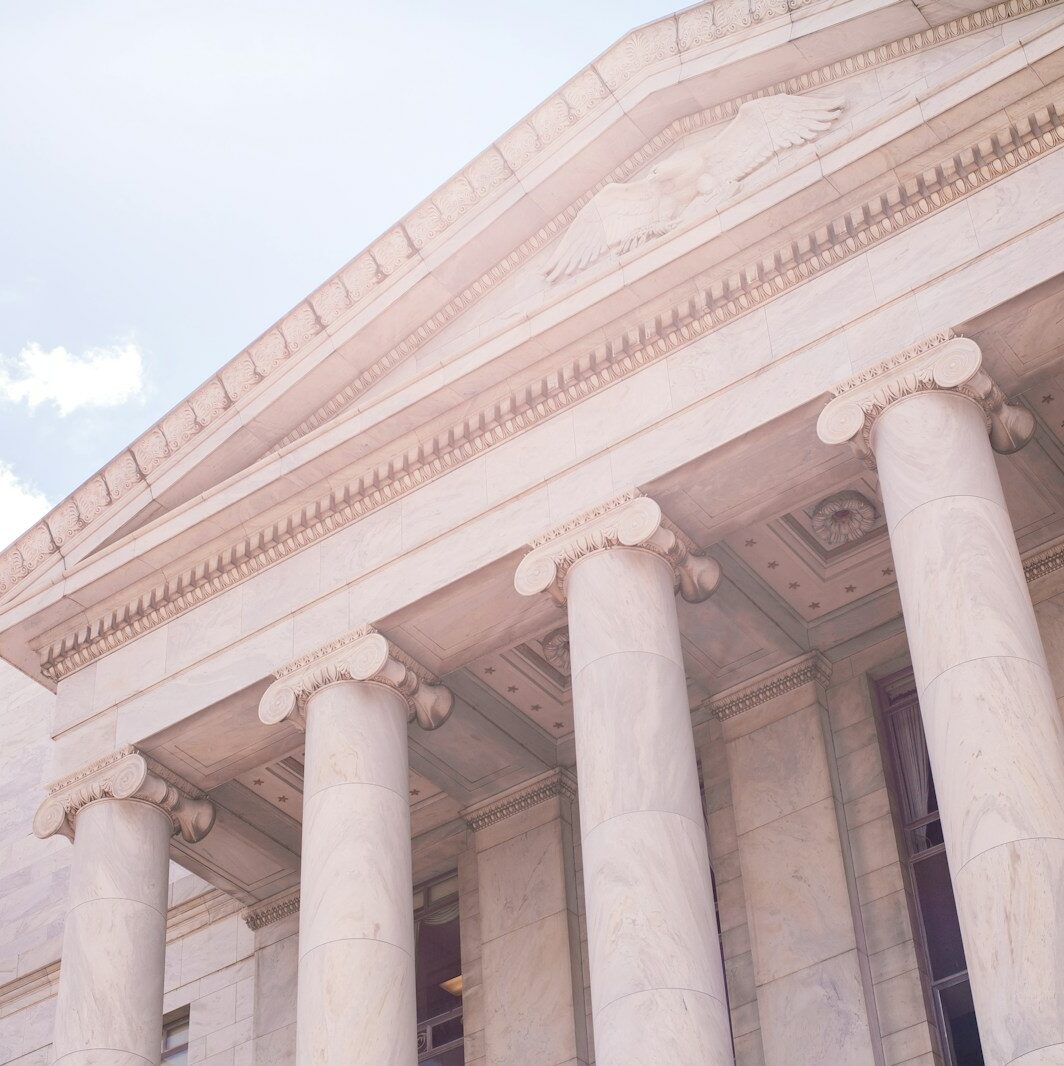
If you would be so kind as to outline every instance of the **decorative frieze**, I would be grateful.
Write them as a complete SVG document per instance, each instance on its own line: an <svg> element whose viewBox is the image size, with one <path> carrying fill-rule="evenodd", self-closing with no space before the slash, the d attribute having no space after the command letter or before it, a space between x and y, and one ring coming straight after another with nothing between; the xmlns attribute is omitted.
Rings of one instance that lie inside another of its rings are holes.
<svg viewBox="0 0 1064 1066"><path fill-rule="evenodd" d="M74 840L78 812L89 803L104 798L139 800L157 805L171 818L174 834L179 833L191 844L203 839L213 826L216 810L206 794L131 746L127 746L49 785L47 798L38 809L33 824L34 834L43 839L58 833Z"/></svg>
<svg viewBox="0 0 1064 1066"><path fill-rule="evenodd" d="M155 470L287 360L305 352L325 330L375 297L403 261L416 255L402 224L356 258L174 410L0 556L0 597L26 578L40 564L147 476L145 468ZM430 317L399 344L362 371L355 381L281 441L285 445L323 424L386 375L554 239L609 182L625 181L652 159L690 133L733 117L744 102L782 93L805 93L883 64L1047 7L1057 0L1008 0L805 73L674 122ZM492 147L409 217L428 214L450 224L468 210L472 201L491 195L514 176L499 147ZM581 85L591 71L585 71L560 92L562 103L574 92L579 100L590 99ZM691 10L715 25L713 2ZM583 104L569 113L575 122L591 112ZM538 152L553 139L528 141ZM402 244L397 258L390 250L397 240ZM739 20L733 28L750 24ZM430 237L437 240L442 228Z"/></svg>
<svg viewBox="0 0 1064 1066"><path fill-rule="evenodd" d="M1024 561L1023 566L1026 579L1029 583L1049 575L1064 568L1064 540L1045 550L1040 551Z"/></svg>
<svg viewBox="0 0 1064 1066"><path fill-rule="evenodd" d="M343 412L369 388L484 297L558 237L602 190L611 184L625 182L691 135L735 117L743 104L783 94L803 93L825 88L854 75L943 44L1037 10L1058 0L1005 0L1007 1L819 67L675 120L449 302L284 437L277 447L283 447L305 436ZM717 14L706 4L676 15L681 24L679 41L690 38L683 28L686 16L714 23ZM335 279L322 288L328 290L340 283ZM568 99L569 87L561 92Z"/></svg>
<svg viewBox="0 0 1064 1066"><path fill-rule="evenodd" d="M1050 107L1003 130L919 176L841 215L836 221L717 281L693 299L665 307L648 308L637 342L631 332L574 358L558 370L471 415L426 443L414 454L408 450L361 473L357 477L183 571L116 610L52 644L43 654L41 672L53 682L351 523L438 478L701 337L749 313L873 245L887 239L1064 144L1064 120Z"/></svg>
<svg viewBox="0 0 1064 1066"><path fill-rule="evenodd" d="M778 668L749 681L707 698L699 708L721 720L727 719L810 684L825 686L830 682L831 664L818 651L793 660Z"/></svg>
<svg viewBox="0 0 1064 1066"><path fill-rule="evenodd" d="M256 931L299 912L300 902L300 891L297 887L246 908L243 913L243 918L249 929Z"/></svg>
<svg viewBox="0 0 1064 1066"><path fill-rule="evenodd" d="M454 699L450 690L368 624L343 636L277 670L274 675L275 680L260 699L259 718L269 726L288 719L301 728L305 728L305 708L310 695L327 685L343 681L360 681L383 685L396 691L406 701L410 721L416 720L423 729L436 729L446 721L452 711Z"/></svg>
<svg viewBox="0 0 1064 1066"><path fill-rule="evenodd" d="M701 602L714 592L720 582L720 567L715 561L700 554L694 543L664 517L659 504L635 490L631 489L549 530L531 542L531 549L518 566L515 576L515 588L523 595L534 595L547 590L558 605L566 603L565 581L570 567L583 556L618 546L639 548L661 556L672 566L677 589L687 602Z"/></svg>
<svg viewBox="0 0 1064 1066"><path fill-rule="evenodd" d="M850 443L857 455L871 467L875 466L871 437L876 420L890 405L916 393L932 390L952 390L968 397L980 405L985 413L992 446L1000 453L1013 453L1029 441L1035 429L1034 416L1024 406L1009 404L1004 394L982 367L982 355L978 345L970 339L954 337L949 330L936 334L855 375L833 389L834 397L822 411L817 426L820 439L827 444Z"/></svg>
<svg viewBox="0 0 1064 1066"><path fill-rule="evenodd" d="M473 831L480 831L556 797L562 797L575 802L577 791L575 778L565 769L554 769L546 772L492 798L470 806L460 813Z"/></svg>

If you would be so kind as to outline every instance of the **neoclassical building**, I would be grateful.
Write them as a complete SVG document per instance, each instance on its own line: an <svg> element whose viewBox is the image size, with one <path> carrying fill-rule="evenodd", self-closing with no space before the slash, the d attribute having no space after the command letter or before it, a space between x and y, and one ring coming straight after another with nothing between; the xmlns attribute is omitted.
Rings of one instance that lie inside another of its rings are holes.
<svg viewBox="0 0 1064 1066"><path fill-rule="evenodd" d="M1055 691L1064 694L1064 3L1026 0L712 0L629 33L319 287L0 555L0 1062L8 1066L415 1066L1061 1066L1064 1062L1064 722Z"/></svg>

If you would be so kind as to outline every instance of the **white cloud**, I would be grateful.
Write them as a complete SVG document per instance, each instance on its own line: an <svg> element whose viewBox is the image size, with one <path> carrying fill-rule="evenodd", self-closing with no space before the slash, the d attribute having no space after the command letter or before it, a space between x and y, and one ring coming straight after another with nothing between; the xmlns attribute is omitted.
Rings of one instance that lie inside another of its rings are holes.
<svg viewBox="0 0 1064 1066"><path fill-rule="evenodd" d="M142 396L144 387L142 354L135 343L128 341L122 344L88 349L78 357L61 346L46 350L36 343L28 344L13 360L0 358L0 399L16 403L25 402L32 410L50 401L63 417L82 407L114 407Z"/></svg>
<svg viewBox="0 0 1064 1066"><path fill-rule="evenodd" d="M19 479L10 465L0 460L0 548L10 543L26 531L49 510L50 504L44 495Z"/></svg>

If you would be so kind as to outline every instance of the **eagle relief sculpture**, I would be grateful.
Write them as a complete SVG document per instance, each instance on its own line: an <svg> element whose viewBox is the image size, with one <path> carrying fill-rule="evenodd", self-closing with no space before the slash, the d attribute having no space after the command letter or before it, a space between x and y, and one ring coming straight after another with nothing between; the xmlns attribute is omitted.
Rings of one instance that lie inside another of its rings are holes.
<svg viewBox="0 0 1064 1066"><path fill-rule="evenodd" d="M831 127L842 109L842 100L779 94L742 103L734 119L717 136L704 143L679 150L654 165L645 175L626 183L609 183L580 210L548 261L543 274L551 282L573 275L608 254L619 255L724 205L742 191L742 183L782 150L809 142Z"/></svg>

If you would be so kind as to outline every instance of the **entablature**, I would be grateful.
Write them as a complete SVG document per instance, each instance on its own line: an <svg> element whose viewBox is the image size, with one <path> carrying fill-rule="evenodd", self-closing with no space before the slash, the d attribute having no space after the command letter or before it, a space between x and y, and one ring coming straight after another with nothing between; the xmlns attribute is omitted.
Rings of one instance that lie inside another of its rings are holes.
<svg viewBox="0 0 1064 1066"><path fill-rule="evenodd" d="M340 395L328 382L349 383L353 372L366 389L382 379L539 249L551 243L608 178L624 181L679 135L666 135L677 113L690 116L679 123L685 140L702 125L725 118L746 98L808 90L957 37L980 32L1044 7L1049 0L1014 0L945 21L926 16L911 3L849 5L845 11L801 0L775 4L767 0L716 0L636 32L580 75L476 163L309 298L61 506L2 559L0 586L40 589L57 556L64 558L63 570L78 566L94 552L223 481L293 434L292 412L302 403L312 422ZM573 156L605 161L606 176L588 191L585 165L570 166ZM721 99L721 65L727 64L736 84L756 86L740 98ZM418 325L411 317L447 295L455 302L450 316L439 311ZM494 152L505 163L496 182L477 169ZM403 333L394 316L407 316L412 333L384 356L381 351ZM605 70L625 71L615 87ZM470 284L456 296L454 291L464 273ZM845 17L846 35L833 28ZM528 225L542 227L530 238Z"/></svg>

